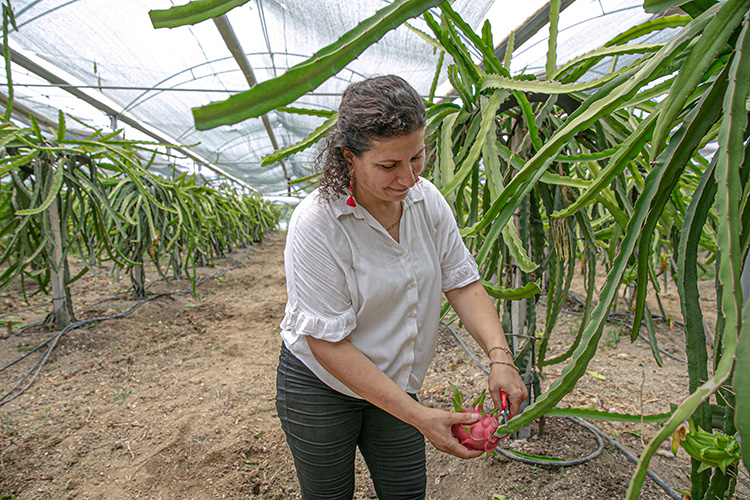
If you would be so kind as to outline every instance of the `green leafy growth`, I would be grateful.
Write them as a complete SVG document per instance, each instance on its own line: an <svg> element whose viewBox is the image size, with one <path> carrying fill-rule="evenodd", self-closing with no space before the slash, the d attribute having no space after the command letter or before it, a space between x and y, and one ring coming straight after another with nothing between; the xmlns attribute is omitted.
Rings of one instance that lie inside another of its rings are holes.
<svg viewBox="0 0 750 500"><path fill-rule="evenodd" d="M260 166L268 166L280 161L294 154L305 150L312 146L336 127L337 119L337 114L329 118L320 126L304 139L299 142L278 150L271 154L264 156Z"/></svg>
<svg viewBox="0 0 750 500"><path fill-rule="evenodd" d="M489 295L495 298L506 300L519 300L532 297L541 293L541 289L537 283L529 283L521 287L510 289L505 289L495 286L488 282L484 281L482 282Z"/></svg>
<svg viewBox="0 0 750 500"><path fill-rule="evenodd" d="M149 11L149 16L154 28L171 28L188 25L193 25L209 19L220 17L236 7L243 5L251 0L193 0L188 3L161 10L153 10Z"/></svg>

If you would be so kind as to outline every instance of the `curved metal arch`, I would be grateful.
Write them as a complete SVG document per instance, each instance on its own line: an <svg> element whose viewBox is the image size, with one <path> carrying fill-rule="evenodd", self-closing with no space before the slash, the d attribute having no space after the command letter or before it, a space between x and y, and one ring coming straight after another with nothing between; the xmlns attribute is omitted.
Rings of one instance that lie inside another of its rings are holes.
<svg viewBox="0 0 750 500"><path fill-rule="evenodd" d="M75 3L80 0L71 0L67 2L45 11L42 13L32 18L17 25L19 29L24 26L41 18L55 11L68 6L69 5ZM15 16L21 15L27 10L42 2L44 0L34 0L14 14Z"/></svg>
<svg viewBox="0 0 750 500"><path fill-rule="evenodd" d="M196 129L192 126L188 126L190 127L186 127L184 131L175 137L176 141L180 142L191 134L196 132ZM247 139L247 136L244 136L240 138L233 138L229 141L225 143L220 145L220 149L225 148L227 144L236 140L243 139ZM328 105L323 107L320 107L320 109L329 109Z"/></svg>
<svg viewBox="0 0 750 500"><path fill-rule="evenodd" d="M135 108L141 105L162 93L180 90L179 87L183 85L203 79L227 73L232 73L239 70L235 69L227 69L229 70L215 72L186 80L177 83L165 88L161 87L159 88L153 87L145 90L135 99L131 101L123 111L124 112ZM149 94L147 97L136 103L139 98ZM191 89L191 91L199 92L203 91L200 89ZM237 92L239 91L234 91L226 90L226 92ZM327 109L327 107L320 107L320 109ZM268 69L268 67L262 67L262 69ZM91 87L95 89L99 87Z"/></svg>
<svg viewBox="0 0 750 500"><path fill-rule="evenodd" d="M175 139L180 142L186 137L190 134L195 132L194 127L187 127L182 133L178 135ZM247 139L247 136L244 136L240 138L233 138L225 143L219 146L219 151L225 151L228 144L241 139ZM305 101L300 101L300 104L309 104L315 106L319 109L325 109L335 111L335 108L327 106L317 106L313 103Z"/></svg>
<svg viewBox="0 0 750 500"><path fill-rule="evenodd" d="M182 85L193 82L196 82L203 79L227 73L231 73L240 70L236 69L227 69L229 70L215 72L197 77L194 77L188 80L182 81L166 88L160 88L159 90L151 89L145 90L137 97L130 102L124 109L124 111L128 111L134 109L162 93L164 93L177 88ZM173 76L156 84L158 85L172 78L177 75L173 75ZM139 102L138 101L142 96L147 96Z"/></svg>
<svg viewBox="0 0 750 500"><path fill-rule="evenodd" d="M238 143L247 143L252 134L248 134L238 137L234 137L219 146L216 150L216 154L222 154L228 152L232 148ZM262 137L266 134L259 133L257 135ZM259 129L259 132L262 132L262 129ZM270 139L269 142L270 145Z"/></svg>
<svg viewBox="0 0 750 500"><path fill-rule="evenodd" d="M161 86L170 80L182 74L207 65L224 61L232 58L232 55L221 58L202 62L193 66L184 69L174 74L168 76L162 80L156 83L153 87L159 87ZM135 104L142 97L153 91L150 90L145 90L137 96L129 103L124 108L125 110L129 110L141 104L149 99L144 99L141 103ZM213 73L198 78L194 78L177 84L178 85L191 81L196 81L207 76L213 76L217 73ZM156 92L157 94L165 91L161 90ZM222 71L218 74L224 73ZM171 86L175 87L176 85Z"/></svg>
<svg viewBox="0 0 750 500"><path fill-rule="evenodd" d="M208 65L221 62L229 59L233 59L232 55L220 58L202 62L193 66L184 69L163 79L155 84L154 87L160 87L170 80L198 68ZM131 110L147 101L150 98L141 100L142 97L152 92L151 90L145 90L124 107L124 111ZM210 74L185 80L175 85L169 87L174 88L185 83L197 81L208 76L213 76L226 72L214 72ZM306 59L310 57L309 55L281 52L277 52L276 55L286 55ZM343 68L348 72L359 77L364 78L363 74L348 68ZM252 53L247 53L248 56L264 56L268 52L254 52ZM166 90L153 91L153 95L157 95L162 92L166 92ZM241 71L239 68L231 71ZM262 68L267 70L267 67ZM337 78L347 81L342 78Z"/></svg>

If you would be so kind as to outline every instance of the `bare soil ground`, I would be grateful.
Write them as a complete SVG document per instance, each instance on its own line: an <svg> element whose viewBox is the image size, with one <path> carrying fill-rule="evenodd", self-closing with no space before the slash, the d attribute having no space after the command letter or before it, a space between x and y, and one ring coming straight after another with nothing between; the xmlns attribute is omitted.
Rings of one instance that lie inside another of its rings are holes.
<svg viewBox="0 0 750 500"><path fill-rule="evenodd" d="M275 372L280 344L278 332L286 297L282 257L284 234L272 234L266 242L234 255L237 267L199 286L196 294L170 295L152 300L122 319L100 321L85 329L73 330L62 338L29 391L0 407L0 498L35 499L291 499L300 497L293 466L274 408ZM465 461L438 452L428 444L428 497L435 500L608 499L623 497L635 465L608 443L600 457L578 466L564 468L528 465L499 456ZM662 413L687 394L686 365L667 357L660 369L643 341L630 342L620 325L607 326L599 352L588 369L596 376L586 375L560 405L643 414ZM449 380L473 398L485 386L484 374L447 329L442 329L439 348L420 397L424 404L450 410ZM565 418L546 418L544 435L534 423L530 439L512 445L522 451L571 459L588 455L597 448L594 436ZM76 311L88 307L77 319L112 316L135 304L130 299L97 302L127 290L130 280L105 276L84 280L73 288ZM676 459L665 446L652 461L652 470L674 489L689 489L689 461L681 449ZM6 366L54 333L40 329L18 335L6 335L0 342L0 366ZM637 455L656 429L654 425L596 424ZM564 313L553 332L550 356L561 353L572 340L578 323L575 315ZM659 328L660 347L684 359L683 332L661 324ZM38 352L0 373L1 393L10 390L38 357ZM357 463L357 498L374 498L366 467L361 459ZM25 325L49 313L48 305L4 317ZM0 296L0 315L26 306L16 293ZM186 281L154 282L148 293L187 290ZM670 498L649 478L640 498ZM561 364L547 368L543 385L547 386L562 372ZM199 272L208 277L234 263L229 259ZM705 289L706 313L716 315L709 283ZM666 298L664 307L679 320L679 307L674 298ZM456 327L456 334L468 342L467 334ZM735 498L749 498L742 487Z"/></svg>

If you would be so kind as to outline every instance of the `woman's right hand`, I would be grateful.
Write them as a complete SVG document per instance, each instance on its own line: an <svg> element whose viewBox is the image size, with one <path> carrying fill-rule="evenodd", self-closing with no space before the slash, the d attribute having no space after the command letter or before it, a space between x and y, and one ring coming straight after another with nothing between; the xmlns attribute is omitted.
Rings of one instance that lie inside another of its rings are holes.
<svg viewBox="0 0 750 500"><path fill-rule="evenodd" d="M475 450L467 448L459 443L452 433L451 426L457 423L469 425L477 421L480 415L476 412L467 412L463 413L451 412L438 409L424 407L424 414L417 426L418 430L440 451L465 459L475 458L485 453L481 450Z"/></svg>

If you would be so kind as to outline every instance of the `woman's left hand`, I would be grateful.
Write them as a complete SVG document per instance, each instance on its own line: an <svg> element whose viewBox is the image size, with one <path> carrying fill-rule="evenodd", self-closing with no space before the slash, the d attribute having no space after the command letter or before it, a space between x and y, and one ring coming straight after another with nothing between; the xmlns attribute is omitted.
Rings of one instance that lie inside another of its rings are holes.
<svg viewBox="0 0 750 500"><path fill-rule="evenodd" d="M512 355L508 347L494 303L487 293L481 281L477 280L463 287L454 289L445 293L446 297L461 320L466 330L476 339L478 343L491 358L489 381L489 389L496 408L501 408L500 391L506 392L510 405L509 411L511 416L519 414L522 402L528 397L528 391L517 371L512 364Z"/></svg>
<svg viewBox="0 0 750 500"><path fill-rule="evenodd" d="M490 372L488 380L489 391L494 403L495 408L502 409L500 394L501 390L505 392L508 398L510 418L520 413L521 405L528 397L528 391L519 374L516 369L508 365L502 364L492 364L490 367Z"/></svg>

